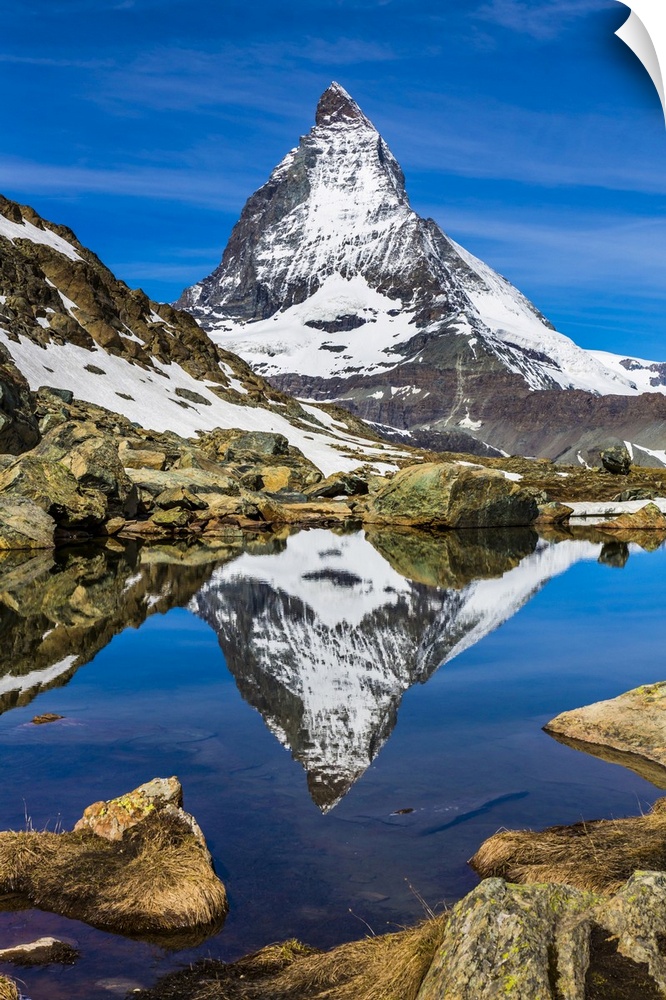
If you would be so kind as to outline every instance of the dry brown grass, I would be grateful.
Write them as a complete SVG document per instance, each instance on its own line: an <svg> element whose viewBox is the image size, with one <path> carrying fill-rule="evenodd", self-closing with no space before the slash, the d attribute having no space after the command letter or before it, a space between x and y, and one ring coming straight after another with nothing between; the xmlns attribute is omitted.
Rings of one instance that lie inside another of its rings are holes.
<svg viewBox="0 0 666 1000"><path fill-rule="evenodd" d="M139 995L145 1000L416 1000L419 989L443 936L447 916L442 915L407 930L348 943L324 953L314 951L294 941L267 947L230 965L212 961L197 964L191 969L166 977L151 990Z"/></svg>
<svg viewBox="0 0 666 1000"><path fill-rule="evenodd" d="M224 887L214 873L207 853L184 823L171 816L156 813L127 832L121 841L108 841L85 830L58 834L46 832L0 832L0 893L20 893L37 907L79 919L103 928L130 935L151 935L218 926L228 909Z"/></svg>
<svg viewBox="0 0 666 1000"><path fill-rule="evenodd" d="M15 983L10 979L0 975L0 1000L19 1000L19 992Z"/></svg>
<svg viewBox="0 0 666 1000"><path fill-rule="evenodd" d="M507 831L496 834L484 842L469 863L483 877L499 876L511 882L526 883L563 883L585 890L601 893L611 893L618 890L636 870L666 870L666 797L655 802L651 812L644 816L613 820L602 820L548 828L542 832L524 831Z"/></svg>

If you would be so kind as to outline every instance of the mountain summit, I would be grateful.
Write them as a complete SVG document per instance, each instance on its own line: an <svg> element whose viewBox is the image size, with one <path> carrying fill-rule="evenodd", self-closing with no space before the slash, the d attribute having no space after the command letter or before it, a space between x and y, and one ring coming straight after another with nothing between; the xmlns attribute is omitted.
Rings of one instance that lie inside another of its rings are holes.
<svg viewBox="0 0 666 1000"><path fill-rule="evenodd" d="M315 126L274 170L268 180L246 203L216 271L183 293L177 305L190 311L216 342L237 353L277 387L301 396L337 402L379 425L406 430L418 443L470 450L499 449L567 457L580 443L581 411L591 432L597 426L632 439L639 427L628 400L644 391L666 393L666 366L585 351L561 333L509 282L450 239L432 219L421 218L409 205L403 171L382 137L344 88L333 82L318 101ZM564 404L541 391L564 389L597 396L628 397L617 407L585 403L577 392ZM560 420L555 437L542 427ZM657 443L648 432L647 447Z"/></svg>

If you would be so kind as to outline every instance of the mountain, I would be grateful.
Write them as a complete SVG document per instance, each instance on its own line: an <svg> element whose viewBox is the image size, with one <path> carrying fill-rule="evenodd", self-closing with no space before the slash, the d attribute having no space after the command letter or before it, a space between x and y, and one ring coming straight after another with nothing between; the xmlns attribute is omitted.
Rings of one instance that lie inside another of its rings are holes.
<svg viewBox="0 0 666 1000"><path fill-rule="evenodd" d="M74 393L75 398L120 414L139 425L157 432L172 431L186 437L217 428L281 433L325 474L348 470L375 460L384 471L391 456L367 428L341 411L303 406L273 387L236 356L214 344L189 314L150 300L141 290L132 290L120 280L66 228L45 221L30 208L0 197L0 453L20 454L38 443L40 430L31 393L44 385Z"/></svg>
<svg viewBox="0 0 666 1000"><path fill-rule="evenodd" d="M380 134L342 87L334 82L320 98L314 127L274 170L266 183L249 198L233 231L218 269L184 292L176 305L189 311L217 343L239 354L272 384L299 397L336 402L388 431L408 431L414 443L481 452L494 449L575 461L582 431L631 441L653 451L666 446L666 365L583 350L562 334L509 282L448 237L432 219L422 219L409 205L403 172Z"/></svg>
<svg viewBox="0 0 666 1000"><path fill-rule="evenodd" d="M335 806L370 765L396 725L398 709L405 691L415 683L425 683L439 667L476 643L511 617L551 578L582 559L598 559L603 547L598 543L566 541L551 546L531 532L495 533L479 540L475 532L427 538L424 549L414 552L415 538L384 531L368 541L361 533L336 537L327 531L315 530L291 536L283 553L247 554L215 570L188 606L216 631L229 668L243 697L261 713L269 729L305 768L311 798L325 813Z"/></svg>

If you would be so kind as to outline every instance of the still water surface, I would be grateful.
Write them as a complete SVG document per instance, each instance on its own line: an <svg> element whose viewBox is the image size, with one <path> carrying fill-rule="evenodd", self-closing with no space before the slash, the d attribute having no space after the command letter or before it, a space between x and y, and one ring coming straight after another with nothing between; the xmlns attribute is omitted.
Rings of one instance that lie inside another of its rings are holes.
<svg viewBox="0 0 666 1000"><path fill-rule="evenodd" d="M465 861L498 827L531 827L637 813L662 793L628 770L562 746L540 730L554 714L664 677L663 626L665 552L567 539L550 543L529 532L452 535L432 540L381 531L372 537L315 530L280 539L237 541L220 551L109 546L12 559L0 565L0 751L3 771L0 828L70 828L90 802L122 793L156 775L179 775L187 807L198 819L230 897L231 912L222 931L197 948L175 953L94 930L81 923L35 910L0 913L0 940L4 946L50 933L77 940L83 956L74 967L19 971L25 995L34 1000L95 1000L118 996L202 955L231 959L274 940L295 936L321 947L414 922L424 915L420 896L433 908L459 898L478 881ZM38 727L29 723L37 711L65 715L62 722Z"/></svg>

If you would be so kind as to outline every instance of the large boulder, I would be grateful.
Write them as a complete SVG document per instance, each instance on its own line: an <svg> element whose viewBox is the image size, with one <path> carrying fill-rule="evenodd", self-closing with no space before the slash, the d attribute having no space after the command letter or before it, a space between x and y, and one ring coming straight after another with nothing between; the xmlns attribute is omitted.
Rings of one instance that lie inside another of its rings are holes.
<svg viewBox="0 0 666 1000"><path fill-rule="evenodd" d="M126 473L120 458L116 441L108 434L101 431L90 421L67 421L48 431L31 454L62 463L72 472L81 488L100 492L107 497L111 512L132 514L136 512L136 489Z"/></svg>
<svg viewBox="0 0 666 1000"><path fill-rule="evenodd" d="M0 496L0 550L15 549L44 549L53 547L54 539L55 521L40 506L27 497Z"/></svg>
<svg viewBox="0 0 666 1000"><path fill-rule="evenodd" d="M353 473L336 473L319 482L305 489L306 495L314 499L331 499L341 496L347 497L368 495L369 490L368 477Z"/></svg>
<svg viewBox="0 0 666 1000"><path fill-rule="evenodd" d="M544 727L545 731L561 741L570 742L577 748L608 759L611 754L617 762L623 763L660 787L666 787L666 682L660 681L633 689L614 698L564 712L553 719Z"/></svg>
<svg viewBox="0 0 666 1000"><path fill-rule="evenodd" d="M0 472L0 496L8 498L26 497L32 500L54 519L57 524L69 528L92 528L100 525L107 516L107 498L98 490L82 491L74 474L61 462L48 459L29 453L18 458L9 466Z"/></svg>
<svg viewBox="0 0 666 1000"><path fill-rule="evenodd" d="M517 887L496 878L486 880L454 907L445 931L443 940L419 992L417 1000L493 1000L506 997L516 1000L579 1000L583 1000L587 962L587 928L571 919L588 911L597 900L593 895L564 886L548 885Z"/></svg>
<svg viewBox="0 0 666 1000"><path fill-rule="evenodd" d="M625 445L623 444L616 444L601 450L600 456L602 467L608 472L614 475L621 475L625 476L629 475L631 468L631 457Z"/></svg>
<svg viewBox="0 0 666 1000"><path fill-rule="evenodd" d="M389 523L406 526L425 526L455 528L518 526L530 525L538 516L538 507L535 498L522 490L517 482L509 478L502 471L478 467L470 467L452 463L429 463L417 466L411 466L401 471L371 498L363 520L373 523Z"/></svg>
<svg viewBox="0 0 666 1000"><path fill-rule="evenodd" d="M255 431L240 434L232 439L226 454L227 460L231 461L242 455L276 456L289 455L289 441L284 435L277 433Z"/></svg>

